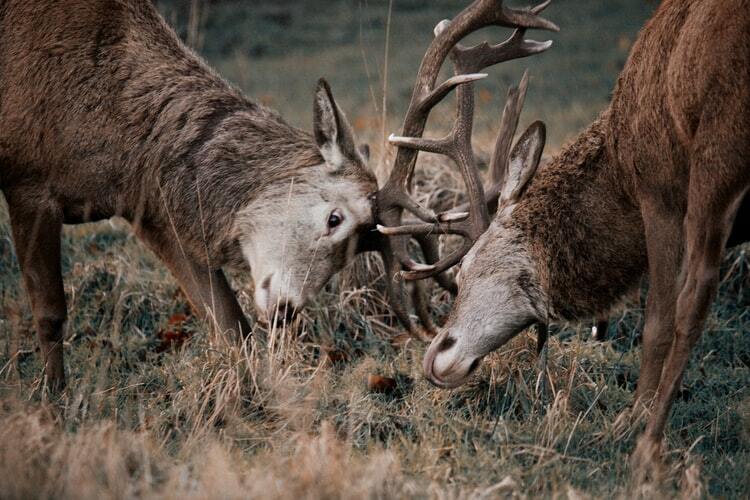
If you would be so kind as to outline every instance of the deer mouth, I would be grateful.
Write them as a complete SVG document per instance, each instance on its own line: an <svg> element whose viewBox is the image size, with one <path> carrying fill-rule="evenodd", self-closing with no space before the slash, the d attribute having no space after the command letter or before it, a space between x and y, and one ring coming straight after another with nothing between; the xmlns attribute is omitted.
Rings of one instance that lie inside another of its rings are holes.
<svg viewBox="0 0 750 500"><path fill-rule="evenodd" d="M426 378L429 382L437 387L445 389L450 389L455 388L463 384L466 380L477 368L481 361L482 357L474 358L466 370L462 369L462 359L456 358L438 375L435 369L435 359L440 353L449 349L456 343L448 335L446 330L433 340L428 350L423 361L423 370Z"/></svg>
<svg viewBox="0 0 750 500"><path fill-rule="evenodd" d="M427 369L425 369L425 376L428 381L437 387L444 389L452 389L464 384L468 378L478 367L481 361L481 358L476 358L471 363L468 370L462 375L456 377L452 377L448 380L445 380L437 375L434 370L432 365Z"/></svg>

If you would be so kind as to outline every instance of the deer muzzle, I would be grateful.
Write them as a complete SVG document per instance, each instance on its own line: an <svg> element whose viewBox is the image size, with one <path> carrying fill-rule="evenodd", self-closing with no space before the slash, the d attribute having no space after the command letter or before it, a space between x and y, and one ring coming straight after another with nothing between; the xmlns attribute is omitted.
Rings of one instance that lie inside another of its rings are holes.
<svg viewBox="0 0 750 500"><path fill-rule="evenodd" d="M454 388L462 385L481 362L481 357L464 356L459 343L450 335L450 331L446 329L433 339L425 355L423 363L423 368L426 379L435 386L447 389Z"/></svg>

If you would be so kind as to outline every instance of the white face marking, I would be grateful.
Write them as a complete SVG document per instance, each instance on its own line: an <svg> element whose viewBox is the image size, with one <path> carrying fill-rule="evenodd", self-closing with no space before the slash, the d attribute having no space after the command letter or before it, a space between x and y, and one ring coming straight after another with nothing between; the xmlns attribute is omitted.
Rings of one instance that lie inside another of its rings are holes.
<svg viewBox="0 0 750 500"><path fill-rule="evenodd" d="M367 187L342 177L321 175L315 180L308 171L305 185L290 183L286 188L251 204L242 211L237 220L242 252L250 266L255 286L255 303L259 312L266 314L273 310L279 302L299 309L326 284L332 275L341 269L355 258L360 228L372 223L372 209ZM330 227L329 220L334 210L341 219L335 227Z"/></svg>

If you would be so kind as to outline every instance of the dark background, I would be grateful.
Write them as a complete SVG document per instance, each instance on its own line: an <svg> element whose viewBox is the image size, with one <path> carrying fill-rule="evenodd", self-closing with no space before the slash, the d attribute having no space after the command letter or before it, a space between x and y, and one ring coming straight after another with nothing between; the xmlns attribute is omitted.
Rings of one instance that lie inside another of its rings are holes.
<svg viewBox="0 0 750 500"><path fill-rule="evenodd" d="M361 135L379 135L381 128L385 44L390 1L386 0L320 0L254 1L158 0L157 5L184 40L201 54L226 78L247 91L249 95L279 110L294 124L309 129L312 90L318 77L324 76L331 82L335 95ZM555 45L548 52L523 60L506 63L489 71L490 76L479 89L478 139L491 135L508 85L519 80L525 67L530 70L531 81L523 122L542 119L548 123L550 147L554 148L592 120L604 107L639 29L654 10L656 2L644 0L571 1L557 0L545 11L545 16L562 27L560 33L533 31L526 36L539 40L552 39ZM393 0L391 13L387 83L388 133L397 127L409 97L419 61L432 36L432 29L439 20L452 17L469 3L464 0ZM498 42L510 35L510 30L494 28L485 30L472 38ZM446 113L435 113L433 123L443 126L453 115L446 107ZM515 0L508 5L525 7L526 2Z"/></svg>

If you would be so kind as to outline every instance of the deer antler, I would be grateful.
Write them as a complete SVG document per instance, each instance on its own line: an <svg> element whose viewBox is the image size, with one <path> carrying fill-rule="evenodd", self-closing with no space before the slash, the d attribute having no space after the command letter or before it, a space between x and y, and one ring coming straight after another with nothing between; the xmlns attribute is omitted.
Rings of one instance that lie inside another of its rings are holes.
<svg viewBox="0 0 750 500"><path fill-rule="evenodd" d="M420 66L410 103L405 117L401 136L391 136L389 140L398 148L391 175L376 197L377 229L383 236L363 246L382 252L388 278L388 290L395 313L412 334L424 340L424 335L411 323L403 301L405 295L400 278L415 280L433 277L446 289L455 292L455 284L442 273L460 261L476 239L487 229L490 219L488 205L492 205L492 199L486 201L484 190L471 145L474 105L473 82L486 77L482 70L498 63L539 53L549 48L551 43L524 40L525 31L532 28L558 31L556 25L538 15L552 0L531 9L515 9L504 6L502 0L476 0L451 21L442 21L435 29L435 38L427 50ZM414 168L419 150L446 155L458 165L465 183L469 200L468 211L453 211L437 215L413 201L410 195ZM431 109L455 89L457 94L456 120L451 132L442 139L426 139L422 137ZM522 96L509 110L499 137L492 168L502 170L507 161L507 150L512 140L520 111ZM484 43L471 47L463 47L457 43L469 34L484 27L493 25L516 28L512 36L498 46ZM439 234L457 234L465 238L462 248L440 260L436 242ZM416 263L409 255L407 247L411 235L416 238L429 264ZM437 86L436 81L440 68L450 54L456 75ZM422 298L415 301L420 319L428 330L433 331L429 315ZM405 209L422 222L402 225L402 216ZM500 189L493 188L490 193L499 193Z"/></svg>

